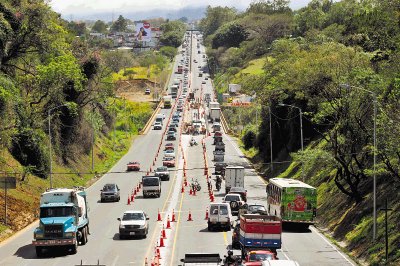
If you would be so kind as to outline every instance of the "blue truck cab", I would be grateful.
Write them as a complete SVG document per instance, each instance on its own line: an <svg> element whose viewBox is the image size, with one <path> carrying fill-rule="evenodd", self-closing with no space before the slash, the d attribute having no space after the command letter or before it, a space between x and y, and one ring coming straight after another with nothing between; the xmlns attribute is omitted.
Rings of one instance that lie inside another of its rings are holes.
<svg viewBox="0 0 400 266"><path fill-rule="evenodd" d="M88 242L89 226L88 208L87 206L86 193L83 188L79 188L69 189L61 188L59 189L52 189L48 190L41 195L40 204L40 213L39 226L34 231L34 239L32 243L35 247L37 256L41 257L46 249L55 248L53 249L62 248L70 250L73 255L77 252L78 244L84 245Z"/></svg>

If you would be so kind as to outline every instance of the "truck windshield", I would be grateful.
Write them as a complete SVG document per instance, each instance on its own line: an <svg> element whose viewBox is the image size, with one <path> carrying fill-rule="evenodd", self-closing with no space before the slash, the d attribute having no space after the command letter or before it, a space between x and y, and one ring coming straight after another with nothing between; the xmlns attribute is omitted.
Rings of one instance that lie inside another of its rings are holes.
<svg viewBox="0 0 400 266"><path fill-rule="evenodd" d="M254 261L258 261L273 260L272 254L250 254L249 261L253 262Z"/></svg>
<svg viewBox="0 0 400 266"><path fill-rule="evenodd" d="M63 217L74 216L74 211L73 207L48 207L44 208L41 208L40 211L40 216L41 218L58 217Z"/></svg>
<svg viewBox="0 0 400 266"><path fill-rule="evenodd" d="M157 178L144 178L143 181L143 186L158 186L159 184L159 179Z"/></svg>
<svg viewBox="0 0 400 266"><path fill-rule="evenodd" d="M124 213L122 220L124 221L131 220L144 220L144 216L143 213Z"/></svg>

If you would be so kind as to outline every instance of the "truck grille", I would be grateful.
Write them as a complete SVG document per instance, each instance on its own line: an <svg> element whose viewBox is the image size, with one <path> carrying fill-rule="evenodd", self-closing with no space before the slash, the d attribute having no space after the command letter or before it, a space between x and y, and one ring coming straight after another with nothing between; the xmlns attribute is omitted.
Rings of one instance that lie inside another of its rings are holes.
<svg viewBox="0 0 400 266"><path fill-rule="evenodd" d="M64 237L63 236L63 225L45 225L44 230L44 236L50 238Z"/></svg>
<svg viewBox="0 0 400 266"><path fill-rule="evenodd" d="M140 228L140 225L125 225L125 228L128 229L135 229Z"/></svg>

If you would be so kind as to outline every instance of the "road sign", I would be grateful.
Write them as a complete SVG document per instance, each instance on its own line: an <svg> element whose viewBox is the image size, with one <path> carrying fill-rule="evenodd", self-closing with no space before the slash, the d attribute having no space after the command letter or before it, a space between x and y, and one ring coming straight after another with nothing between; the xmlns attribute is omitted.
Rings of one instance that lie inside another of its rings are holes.
<svg viewBox="0 0 400 266"><path fill-rule="evenodd" d="M5 197L4 214L4 224L7 225L7 190L10 189L15 189L16 187L16 178L14 177L7 177L2 176L1 178L0 176L0 188L4 188L4 194L5 192L4 199Z"/></svg>
<svg viewBox="0 0 400 266"><path fill-rule="evenodd" d="M11 189L15 189L16 187L16 178L14 177L6 177L2 176L4 177L0 177L0 188L6 189L4 188Z"/></svg>

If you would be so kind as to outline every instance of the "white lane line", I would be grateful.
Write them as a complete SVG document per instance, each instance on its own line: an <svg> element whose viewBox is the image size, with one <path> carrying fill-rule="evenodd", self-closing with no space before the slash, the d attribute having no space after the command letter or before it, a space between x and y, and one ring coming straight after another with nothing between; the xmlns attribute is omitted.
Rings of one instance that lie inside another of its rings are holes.
<svg viewBox="0 0 400 266"><path fill-rule="evenodd" d="M113 266L117 265L117 262L119 258L119 257L118 253L117 255L114 259L112 263Z"/></svg>
<svg viewBox="0 0 400 266"><path fill-rule="evenodd" d="M331 243L330 242L325 236L318 231L315 227L311 226L310 227L311 231L315 232L318 236L319 236L328 244L337 252L351 265L356 266L340 251Z"/></svg>
<svg viewBox="0 0 400 266"><path fill-rule="evenodd" d="M291 260L290 259L288 255L287 256L284 250L284 246L282 245L281 249L281 253L284 255L287 260ZM288 250L287 251L288 253Z"/></svg>

